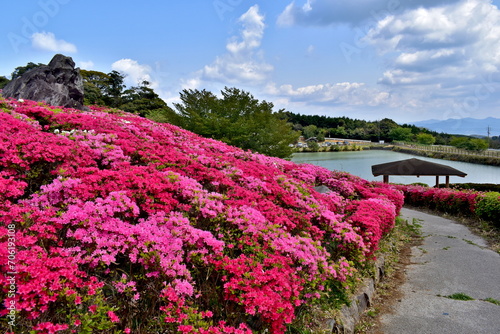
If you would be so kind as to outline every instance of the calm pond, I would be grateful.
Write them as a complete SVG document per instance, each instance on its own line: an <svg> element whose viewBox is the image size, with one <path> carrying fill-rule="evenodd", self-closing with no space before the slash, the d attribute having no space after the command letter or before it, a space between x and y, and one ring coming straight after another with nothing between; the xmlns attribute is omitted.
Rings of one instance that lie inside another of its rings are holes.
<svg viewBox="0 0 500 334"><path fill-rule="evenodd" d="M450 176L450 183L489 183L500 184L500 167L437 159L416 156L403 153L381 150L368 150L364 151L340 152L324 152L298 153L294 154L292 161L298 163L307 163L317 165L332 170L337 170L344 171L371 181L382 181L382 176L374 177L371 172L371 166L373 165L396 161L403 160L415 157L419 159L450 166L468 174L465 178L454 176ZM417 178L416 176L390 176L390 182L405 184L410 184L416 182L425 183L432 186L435 184L435 176L421 176ZM445 183L445 177L440 177L440 183Z"/></svg>

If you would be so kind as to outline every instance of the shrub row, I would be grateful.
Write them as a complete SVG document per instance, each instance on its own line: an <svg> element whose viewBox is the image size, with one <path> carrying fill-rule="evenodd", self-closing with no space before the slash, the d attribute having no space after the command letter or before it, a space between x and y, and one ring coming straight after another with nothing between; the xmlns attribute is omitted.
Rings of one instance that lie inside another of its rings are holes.
<svg viewBox="0 0 500 334"><path fill-rule="evenodd" d="M424 207L442 212L456 215L473 216L492 222L498 227L500 227L500 192L482 192L474 190L461 190L445 188L433 188L417 185L396 185L397 189L403 191L405 198L405 203L417 207Z"/></svg>
<svg viewBox="0 0 500 334"><path fill-rule="evenodd" d="M500 192L500 184L482 183L458 183L454 184L450 184L449 187L453 189L462 190L474 190L482 192ZM446 185L442 184L441 183L440 187L444 187Z"/></svg>

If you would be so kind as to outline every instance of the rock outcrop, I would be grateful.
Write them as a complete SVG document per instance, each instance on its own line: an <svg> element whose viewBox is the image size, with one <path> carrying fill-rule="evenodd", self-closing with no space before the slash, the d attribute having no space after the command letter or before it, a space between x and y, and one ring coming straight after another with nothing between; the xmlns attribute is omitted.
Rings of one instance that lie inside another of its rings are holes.
<svg viewBox="0 0 500 334"><path fill-rule="evenodd" d="M48 65L41 66L30 70L26 72L21 76L16 78L4 87L2 94L5 97L9 97L19 99L25 99L37 101L43 101L49 105L86 110L86 108L83 104L84 93L83 82L79 68L75 68L75 64L71 57L67 57L58 53L53 58Z"/></svg>

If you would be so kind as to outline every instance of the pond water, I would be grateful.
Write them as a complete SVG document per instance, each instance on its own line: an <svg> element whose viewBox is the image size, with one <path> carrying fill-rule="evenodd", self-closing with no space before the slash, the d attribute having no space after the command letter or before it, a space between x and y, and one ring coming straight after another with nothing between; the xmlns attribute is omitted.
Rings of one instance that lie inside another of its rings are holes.
<svg viewBox="0 0 500 334"><path fill-rule="evenodd" d="M324 167L330 170L337 170L344 171L371 181L382 181L382 176L374 177L371 171L371 166L373 165L414 158L450 166L466 173L467 177L450 176L450 183L489 183L500 184L500 167L475 164L463 162L452 161L423 157L402 153L385 150L367 150L363 151L341 152L316 152L298 153L294 154L292 161L298 163L308 163ZM410 184L415 182L419 182L434 186L435 184L435 176L390 176L390 183ZM445 176L440 176L440 183L445 183Z"/></svg>

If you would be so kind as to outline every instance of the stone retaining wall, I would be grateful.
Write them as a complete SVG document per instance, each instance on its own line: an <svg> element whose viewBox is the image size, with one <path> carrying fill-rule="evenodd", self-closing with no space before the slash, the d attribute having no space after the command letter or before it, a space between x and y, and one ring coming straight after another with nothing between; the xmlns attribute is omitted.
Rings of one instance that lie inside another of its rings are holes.
<svg viewBox="0 0 500 334"><path fill-rule="evenodd" d="M385 274L385 262L383 257L381 257L375 262L376 269L374 278L366 278L352 298L349 306L344 305L340 311L340 316L336 319L329 319L328 324L332 334L353 334L356 324L359 322L363 312L371 306L376 292L376 287Z"/></svg>

